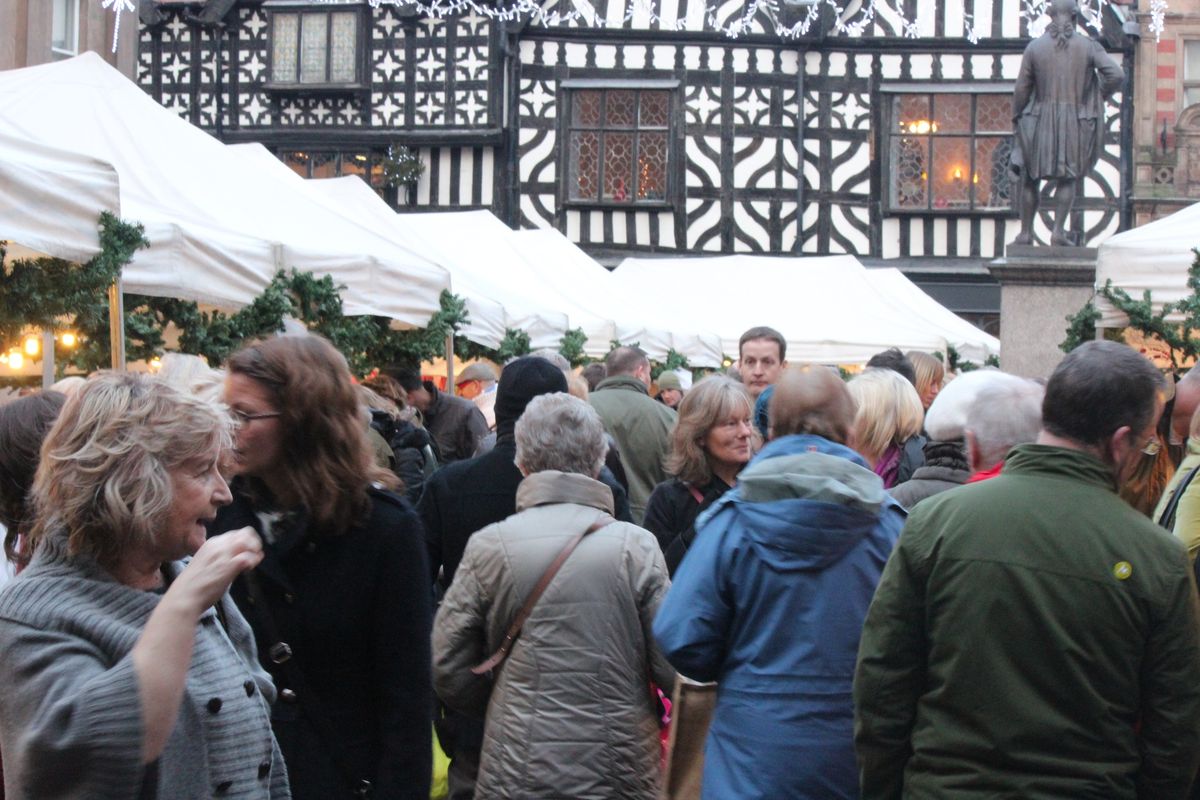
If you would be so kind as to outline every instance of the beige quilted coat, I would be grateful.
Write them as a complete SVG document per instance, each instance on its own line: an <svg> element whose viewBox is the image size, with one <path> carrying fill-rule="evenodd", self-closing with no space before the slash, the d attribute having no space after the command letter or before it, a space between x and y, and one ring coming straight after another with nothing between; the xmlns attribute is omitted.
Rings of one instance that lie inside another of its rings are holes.
<svg viewBox="0 0 1200 800"><path fill-rule="evenodd" d="M654 535L635 525L616 521L583 539L546 590L494 680L474 676L469 669L492 653L529 592L571 536L612 511L612 492L603 484L582 475L547 471L528 476L518 488L516 514L473 535L434 622L433 650L436 691L450 707L487 718L476 800L495 798L610 798L655 800L660 786L658 725L648 686L651 677L659 686L672 687L675 673L655 646L650 627L670 582Z"/></svg>

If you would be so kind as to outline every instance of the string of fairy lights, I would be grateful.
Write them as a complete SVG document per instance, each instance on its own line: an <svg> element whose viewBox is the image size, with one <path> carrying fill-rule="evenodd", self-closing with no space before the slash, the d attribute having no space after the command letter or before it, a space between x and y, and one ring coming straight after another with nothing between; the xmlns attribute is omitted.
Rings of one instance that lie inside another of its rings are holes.
<svg viewBox="0 0 1200 800"><path fill-rule="evenodd" d="M590 27L621 26L636 19L639 24L654 24L661 30L694 30L700 23L733 39L753 32L772 31L781 38L792 39L807 36L820 19L822 8L832 9L834 33L853 38L861 37L877 20L906 38L919 38L920 24L906 17L900 0L782 0L783 4L807 7L803 17L788 25L780 0L748 0L740 14L728 20L728 2L707 3L700 20L690 13L683 18L665 18L655 6L655 0L631 0L620 20L608 19L599 15L590 0L570 0L570 10L559 10L568 0L547 3L536 0L514 0L498 6L487 0L368 0L369 5L376 9L384 5L414 9L427 17L440 18L469 13L502 22L526 20L544 27L583 25ZM1021 16L1028 21L1030 36L1041 35L1048 20L1046 13L1050 0L1021 0ZM1099 32L1102 9L1113 0L1079 0L1081 16L1086 25ZM1148 29L1158 41L1163 31L1168 0L1150 0ZM116 51L122 11L136 12L135 0L101 0L103 9L111 9L116 15L112 48ZM973 45L982 37L972 15L963 13L963 35ZM340 0L317 0L321 2L336 2Z"/></svg>

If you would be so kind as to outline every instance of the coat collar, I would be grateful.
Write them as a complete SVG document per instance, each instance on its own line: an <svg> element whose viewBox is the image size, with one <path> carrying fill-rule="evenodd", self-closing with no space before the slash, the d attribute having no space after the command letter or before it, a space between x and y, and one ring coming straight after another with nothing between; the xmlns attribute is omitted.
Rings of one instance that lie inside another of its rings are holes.
<svg viewBox="0 0 1200 800"><path fill-rule="evenodd" d="M612 492L608 486L599 481L581 474L560 472L553 469L528 475L519 485L516 497L516 508L518 512L541 505L569 503L589 506L613 515L614 511Z"/></svg>
<svg viewBox="0 0 1200 800"><path fill-rule="evenodd" d="M617 389L629 391L634 391L649 396L648 388L638 379L630 375L618 375L606 378L599 383L596 388L597 392L610 389Z"/></svg>
<svg viewBox="0 0 1200 800"><path fill-rule="evenodd" d="M1023 444L1011 449L1003 463L1002 475L1021 475L1069 479L1090 484L1115 492L1116 478L1113 468L1091 454L1076 450L1048 445L1034 444Z"/></svg>

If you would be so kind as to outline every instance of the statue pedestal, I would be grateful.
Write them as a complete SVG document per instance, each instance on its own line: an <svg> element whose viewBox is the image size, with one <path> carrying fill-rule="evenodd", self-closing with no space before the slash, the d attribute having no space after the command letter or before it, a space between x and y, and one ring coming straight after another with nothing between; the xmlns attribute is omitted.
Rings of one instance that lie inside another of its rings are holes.
<svg viewBox="0 0 1200 800"><path fill-rule="evenodd" d="M989 272L1001 284L1001 366L1005 371L1032 378L1047 378L1065 354L1057 346L1066 337L1067 318L1080 310L1093 295L1097 250L1093 248L1017 245L1008 245L1004 257L989 263Z"/></svg>

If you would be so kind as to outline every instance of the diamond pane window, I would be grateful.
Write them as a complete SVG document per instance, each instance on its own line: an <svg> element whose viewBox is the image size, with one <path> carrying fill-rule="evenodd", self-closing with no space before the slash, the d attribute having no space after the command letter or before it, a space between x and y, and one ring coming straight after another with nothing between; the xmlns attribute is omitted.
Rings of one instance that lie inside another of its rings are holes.
<svg viewBox="0 0 1200 800"><path fill-rule="evenodd" d="M1011 94L996 92L973 93L944 91L936 93L892 94L886 108L890 116L885 144L888 160L888 206L890 210L959 213L977 211L1006 211L1011 208L1009 159L1012 149L1011 126Z"/></svg>
<svg viewBox="0 0 1200 800"><path fill-rule="evenodd" d="M275 10L271 15L271 81L276 84L288 84L305 86L344 85L357 83L360 73L360 11L303 10L303 12Z"/></svg>
<svg viewBox="0 0 1200 800"><path fill-rule="evenodd" d="M608 205L632 205L641 202L664 203L670 196L669 164L671 145L670 124L672 99L670 90L630 88L576 89L569 94L570 110L566 152L567 167L565 171L567 200L600 203Z"/></svg>
<svg viewBox="0 0 1200 800"><path fill-rule="evenodd" d="M293 14L278 14L273 17L272 40L272 81L283 83L293 83L297 81L298 61L299 15Z"/></svg>

